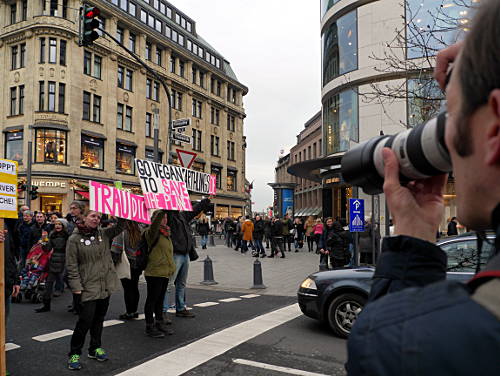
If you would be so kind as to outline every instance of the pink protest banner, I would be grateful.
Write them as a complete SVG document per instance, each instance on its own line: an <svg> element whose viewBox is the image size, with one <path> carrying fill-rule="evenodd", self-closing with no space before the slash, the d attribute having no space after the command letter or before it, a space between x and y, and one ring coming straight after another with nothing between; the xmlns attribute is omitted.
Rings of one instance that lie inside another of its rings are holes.
<svg viewBox="0 0 500 376"><path fill-rule="evenodd" d="M187 188L185 183L166 179L160 179L161 184L157 193L151 192L145 193L145 204L147 208L154 209L160 209L182 211L192 211L192 205Z"/></svg>
<svg viewBox="0 0 500 376"><path fill-rule="evenodd" d="M96 211L118 217L146 224L150 224L150 217L146 206L144 197L93 181L89 181L90 209Z"/></svg>

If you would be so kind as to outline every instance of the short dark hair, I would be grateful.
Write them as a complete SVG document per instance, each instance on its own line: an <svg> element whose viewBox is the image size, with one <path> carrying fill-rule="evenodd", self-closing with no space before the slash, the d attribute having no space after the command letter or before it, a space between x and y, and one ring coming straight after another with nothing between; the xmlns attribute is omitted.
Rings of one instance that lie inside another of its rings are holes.
<svg viewBox="0 0 500 376"><path fill-rule="evenodd" d="M500 71L498 67L500 60L500 0L483 0L480 5L462 49L458 75L461 88L462 100L460 104L460 112L457 118L457 132L454 142L457 153L463 157L469 155L473 152L469 122L470 118L476 110L488 103L490 93L495 89L500 88Z"/></svg>

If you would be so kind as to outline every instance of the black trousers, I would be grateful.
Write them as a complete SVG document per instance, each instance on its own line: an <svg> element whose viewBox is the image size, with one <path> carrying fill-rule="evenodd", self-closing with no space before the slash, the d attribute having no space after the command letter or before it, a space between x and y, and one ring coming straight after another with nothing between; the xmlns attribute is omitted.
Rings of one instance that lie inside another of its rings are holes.
<svg viewBox="0 0 500 376"><path fill-rule="evenodd" d="M314 250L314 246L315 240L313 235L309 235L308 237L307 235L307 239L308 251L310 252Z"/></svg>
<svg viewBox="0 0 500 376"><path fill-rule="evenodd" d="M277 255L279 251L280 253L281 251L282 255L284 254L283 243L283 239L281 238L273 237L271 240L271 255Z"/></svg>
<svg viewBox="0 0 500 376"><path fill-rule="evenodd" d="M54 284L59 280L63 279L63 273L65 272L56 273L52 272L49 272L46 280L45 289L43 297L44 302L49 302L51 299L54 288Z"/></svg>
<svg viewBox="0 0 500 376"><path fill-rule="evenodd" d="M90 330L90 344L88 349L90 354L91 353L101 346L101 340L104 318L107 312L109 304L109 298L88 301L81 303L79 318L71 339L71 348L69 356L76 354L81 355L82 349L84 345L87 332Z"/></svg>
<svg viewBox="0 0 500 376"><path fill-rule="evenodd" d="M122 286L123 286L125 306L126 308L126 313L132 314L137 312L140 296L139 290L138 286L139 278L142 273L140 270L134 269L131 268L131 279L121 279Z"/></svg>
<svg viewBox="0 0 500 376"><path fill-rule="evenodd" d="M163 303L168 284L169 279L162 277L155 277L147 276L145 277L147 284L147 296L144 309L145 315L145 319L147 324L153 324L154 322L153 314L157 321L161 321L163 318Z"/></svg>

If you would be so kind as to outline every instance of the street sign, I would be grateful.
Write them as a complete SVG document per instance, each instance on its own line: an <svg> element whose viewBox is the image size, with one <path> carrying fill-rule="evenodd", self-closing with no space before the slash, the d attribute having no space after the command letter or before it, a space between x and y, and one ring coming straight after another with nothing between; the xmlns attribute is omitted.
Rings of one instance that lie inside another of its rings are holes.
<svg viewBox="0 0 500 376"><path fill-rule="evenodd" d="M191 122L191 119L189 118L185 118L187 119L181 119L173 120L171 124L172 124L172 128L179 128L186 127L190 126Z"/></svg>
<svg viewBox="0 0 500 376"><path fill-rule="evenodd" d="M180 162L182 167L189 169L193 163L197 155L196 153L179 149L176 149L179 161Z"/></svg>
<svg viewBox="0 0 500 376"><path fill-rule="evenodd" d="M0 159L0 218L18 218L17 197L17 162L8 160Z"/></svg>
<svg viewBox="0 0 500 376"><path fill-rule="evenodd" d="M175 140L186 143L191 143L191 137L185 135L181 133L175 132L173 132L172 136L174 140Z"/></svg>
<svg viewBox="0 0 500 376"><path fill-rule="evenodd" d="M350 214L349 227L350 232L365 232L364 223L364 199L349 199Z"/></svg>
<svg viewBox="0 0 500 376"><path fill-rule="evenodd" d="M180 128L175 128L175 131L179 133L185 133L186 129L186 127L182 127Z"/></svg>

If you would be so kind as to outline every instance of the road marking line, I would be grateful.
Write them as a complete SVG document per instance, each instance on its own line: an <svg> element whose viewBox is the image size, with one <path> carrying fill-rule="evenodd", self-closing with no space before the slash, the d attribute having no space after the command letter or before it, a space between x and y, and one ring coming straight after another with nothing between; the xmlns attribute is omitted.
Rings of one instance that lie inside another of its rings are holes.
<svg viewBox="0 0 500 376"><path fill-rule="evenodd" d="M274 365L263 363L242 359L233 359L234 363L253 367L270 370L284 373L293 375L306 376L327 376L329 375L300 370L287 367L276 366Z"/></svg>
<svg viewBox="0 0 500 376"><path fill-rule="evenodd" d="M33 337L31 338L34 340L41 342L45 342L56 339L68 336L73 334L73 330L65 329L63 330L62 330L46 334Z"/></svg>
<svg viewBox="0 0 500 376"><path fill-rule="evenodd" d="M240 298L249 299L257 297L260 297L260 295L254 294L250 294L246 295L240 296Z"/></svg>
<svg viewBox="0 0 500 376"><path fill-rule="evenodd" d="M199 307L208 307L217 305L220 303L214 302L203 302L205 303L194 304L194 306Z"/></svg>
<svg viewBox="0 0 500 376"><path fill-rule="evenodd" d="M108 320L103 322L103 327L107 327L116 325L124 323L124 321L118 320Z"/></svg>
<svg viewBox="0 0 500 376"><path fill-rule="evenodd" d="M231 302L240 301L243 299L239 298L228 298L226 299L220 299L219 302L224 302L228 303Z"/></svg>
<svg viewBox="0 0 500 376"><path fill-rule="evenodd" d="M153 359L115 376L164 376L167 369L169 376L176 376L181 375L194 368L257 336L265 332L283 324L300 316L301 312L297 304L293 304L246 321L215 333L182 347Z"/></svg>
<svg viewBox="0 0 500 376"><path fill-rule="evenodd" d="M5 346L5 351L8 351L20 348L21 346L18 345L13 343L6 343Z"/></svg>

